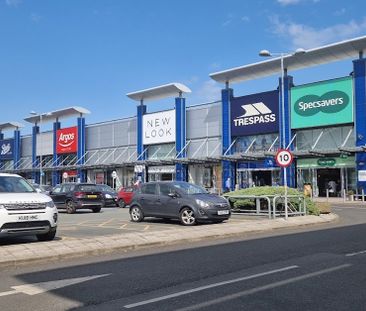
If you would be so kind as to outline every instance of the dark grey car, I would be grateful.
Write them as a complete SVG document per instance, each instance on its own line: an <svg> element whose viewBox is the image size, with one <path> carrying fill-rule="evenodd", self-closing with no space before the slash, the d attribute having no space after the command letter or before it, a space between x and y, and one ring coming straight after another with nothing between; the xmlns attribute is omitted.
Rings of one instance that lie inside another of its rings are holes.
<svg viewBox="0 0 366 311"><path fill-rule="evenodd" d="M183 225L193 225L200 221L208 221L221 222L228 219L231 215L230 206L227 200L217 195L208 193L204 188L185 182L150 182L141 185L140 189L135 194L133 200L130 205L130 214L132 222L140 222L146 217L154 217L172 219L179 219Z"/></svg>

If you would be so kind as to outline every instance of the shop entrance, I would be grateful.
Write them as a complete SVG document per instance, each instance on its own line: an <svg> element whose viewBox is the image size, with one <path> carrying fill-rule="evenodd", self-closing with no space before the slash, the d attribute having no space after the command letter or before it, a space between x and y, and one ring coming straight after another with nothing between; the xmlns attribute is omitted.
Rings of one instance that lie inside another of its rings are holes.
<svg viewBox="0 0 366 311"><path fill-rule="evenodd" d="M252 176L253 184L256 186L271 186L272 184L272 176L271 171L267 170L260 171L260 170L258 171L252 171Z"/></svg>
<svg viewBox="0 0 366 311"><path fill-rule="evenodd" d="M341 188L341 173L339 168L327 168L325 169L317 169L317 183L319 191L319 196L324 197L325 197L327 193L327 188L329 191L329 196L336 197L339 195L339 192Z"/></svg>

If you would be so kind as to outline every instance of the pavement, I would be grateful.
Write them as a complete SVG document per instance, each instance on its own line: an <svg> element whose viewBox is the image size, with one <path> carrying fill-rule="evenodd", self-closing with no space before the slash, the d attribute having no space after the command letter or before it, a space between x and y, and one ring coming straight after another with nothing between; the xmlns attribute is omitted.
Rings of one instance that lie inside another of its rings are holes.
<svg viewBox="0 0 366 311"><path fill-rule="evenodd" d="M47 242L31 242L18 244L4 245L0 246L0 267L15 267L27 264L57 261L74 258L101 255L119 251L125 251L148 247L157 247L183 243L196 242L208 239L218 239L243 236L253 233L269 231L279 229L330 223L338 220L338 215L330 213L319 216L307 216L289 217L287 221L283 218L269 219L244 219L236 218L220 224L204 224L191 227L185 227L178 225L173 229L164 229L145 232L144 231L124 232L109 235L95 236L88 238L58 238L53 241ZM146 224L140 223L144 228Z"/></svg>

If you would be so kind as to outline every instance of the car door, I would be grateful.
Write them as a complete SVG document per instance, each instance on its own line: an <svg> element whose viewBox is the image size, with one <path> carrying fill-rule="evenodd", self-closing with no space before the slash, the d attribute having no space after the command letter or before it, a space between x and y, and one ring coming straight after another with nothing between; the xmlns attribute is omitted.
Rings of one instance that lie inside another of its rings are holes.
<svg viewBox="0 0 366 311"><path fill-rule="evenodd" d="M50 195L53 201L56 205L58 207L62 204L61 193L61 185L57 185L50 193Z"/></svg>
<svg viewBox="0 0 366 311"><path fill-rule="evenodd" d="M143 184L141 188L141 192L139 196L139 201L145 216L153 216L157 214L156 204L157 196L157 187L156 183L145 183L147 184Z"/></svg>
<svg viewBox="0 0 366 311"><path fill-rule="evenodd" d="M174 196L173 198L172 194L176 192L175 191L174 187L168 183L160 183L159 186L159 195L158 199L159 209L160 216L177 217L179 216L180 205L180 201L178 196Z"/></svg>

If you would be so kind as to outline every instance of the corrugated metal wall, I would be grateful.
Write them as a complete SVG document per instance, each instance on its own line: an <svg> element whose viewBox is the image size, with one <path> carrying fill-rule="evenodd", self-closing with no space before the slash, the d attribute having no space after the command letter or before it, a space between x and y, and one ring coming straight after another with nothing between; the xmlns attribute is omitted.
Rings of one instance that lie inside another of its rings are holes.
<svg viewBox="0 0 366 311"><path fill-rule="evenodd" d="M21 157L31 157L32 155L32 137L30 136L23 136L25 137L21 137Z"/></svg>

